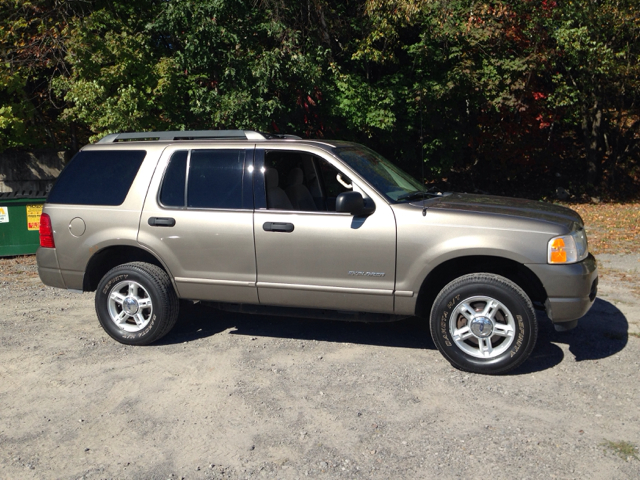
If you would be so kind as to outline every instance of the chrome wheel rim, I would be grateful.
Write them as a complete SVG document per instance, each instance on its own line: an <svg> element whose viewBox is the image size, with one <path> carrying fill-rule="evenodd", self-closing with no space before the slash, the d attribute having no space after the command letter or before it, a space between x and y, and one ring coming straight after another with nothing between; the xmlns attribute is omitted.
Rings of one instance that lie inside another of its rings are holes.
<svg viewBox="0 0 640 480"><path fill-rule="evenodd" d="M130 333L135 333L140 331L147 327L153 315L153 307L151 299L146 289L140 284L134 281L125 281L117 283L110 291L108 298L108 309L110 318L118 328Z"/></svg>
<svg viewBox="0 0 640 480"><path fill-rule="evenodd" d="M505 305L492 297L484 296L475 296L466 299L459 303L452 313L449 319L449 329L453 340L457 347L466 353L476 358L489 359L499 356L509 349L514 342L516 329L514 317Z"/></svg>

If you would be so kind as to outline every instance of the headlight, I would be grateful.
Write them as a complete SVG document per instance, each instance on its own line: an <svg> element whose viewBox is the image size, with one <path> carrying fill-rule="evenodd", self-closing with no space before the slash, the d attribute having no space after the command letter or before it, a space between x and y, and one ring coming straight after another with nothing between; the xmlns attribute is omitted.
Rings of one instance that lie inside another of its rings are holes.
<svg viewBox="0 0 640 480"><path fill-rule="evenodd" d="M551 239L548 244L548 263L553 264L569 264L578 262L584 260L588 255L588 247L586 234L583 227L573 231L568 235L559 236Z"/></svg>

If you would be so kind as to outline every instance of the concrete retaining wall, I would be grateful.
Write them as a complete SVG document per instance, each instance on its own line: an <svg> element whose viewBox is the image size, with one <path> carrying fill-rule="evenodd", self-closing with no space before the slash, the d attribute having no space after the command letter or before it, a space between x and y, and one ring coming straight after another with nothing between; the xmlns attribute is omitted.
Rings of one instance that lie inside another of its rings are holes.
<svg viewBox="0 0 640 480"><path fill-rule="evenodd" d="M64 165L71 159L70 152L38 151L32 152L13 152L0 154L0 192L27 191L49 191Z"/></svg>

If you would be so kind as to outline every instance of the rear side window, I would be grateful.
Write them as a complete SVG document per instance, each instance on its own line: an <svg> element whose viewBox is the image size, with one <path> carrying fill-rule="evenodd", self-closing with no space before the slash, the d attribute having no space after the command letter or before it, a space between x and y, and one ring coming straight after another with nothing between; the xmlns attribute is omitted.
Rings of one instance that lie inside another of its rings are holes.
<svg viewBox="0 0 640 480"><path fill-rule="evenodd" d="M172 156L166 171L160 194L160 203L165 206L170 207L183 207L185 204L186 172L186 168L188 156L188 151L176 151Z"/></svg>
<svg viewBox="0 0 640 480"><path fill-rule="evenodd" d="M48 203L66 204L115 206L120 205L124 202L133 181L146 155L146 151L140 150L111 150L109 151L87 151L78 153L60 175L56 182L47 199Z"/></svg>
<svg viewBox="0 0 640 480"><path fill-rule="evenodd" d="M245 149L225 149L203 150L192 150L189 156L187 151L177 151L172 155L164 177L159 197L160 203L167 207L237 209L250 208L250 205L243 205L243 173L245 158ZM185 177L187 180L185 193Z"/></svg>

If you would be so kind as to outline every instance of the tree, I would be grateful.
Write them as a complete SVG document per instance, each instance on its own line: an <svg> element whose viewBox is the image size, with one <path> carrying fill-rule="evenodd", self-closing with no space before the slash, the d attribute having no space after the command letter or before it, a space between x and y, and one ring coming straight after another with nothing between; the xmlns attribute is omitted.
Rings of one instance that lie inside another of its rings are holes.
<svg viewBox="0 0 640 480"><path fill-rule="evenodd" d="M358 141L376 149L419 176L424 165L428 180L448 179L469 190L536 195L562 185L583 194L629 185L631 191L637 181L640 155L639 62L639 18L634 0L590 0L586 2L543 0L369 0L365 2L317 0L187 0L79 1L34 0L29 2L0 0L4 14L0 22L3 62L0 68L0 148L41 145L74 144L75 132L86 142L116 131L171 129L252 129ZM530 193L512 185L531 185Z"/></svg>
<svg viewBox="0 0 640 480"><path fill-rule="evenodd" d="M51 93L51 79L67 72L65 43L69 33L69 21L86 13L87 3L82 1L38 0L27 1L11 0L0 0L0 98L0 149L25 145L38 146L47 144L55 147L60 144L68 133L68 126L57 122L58 106Z"/></svg>
<svg viewBox="0 0 640 480"><path fill-rule="evenodd" d="M604 179L604 175L608 174L609 180L614 181L621 168L628 167L628 160L639 154L640 112L638 103L640 88L640 64L638 60L640 52L640 18L637 1L601 0L585 2L563 2L561 8L554 3L554 15L549 18L547 23L556 47L551 57L549 74L553 88L548 103L562 121L572 126L579 127L584 144L586 163L586 182L592 186Z"/></svg>

